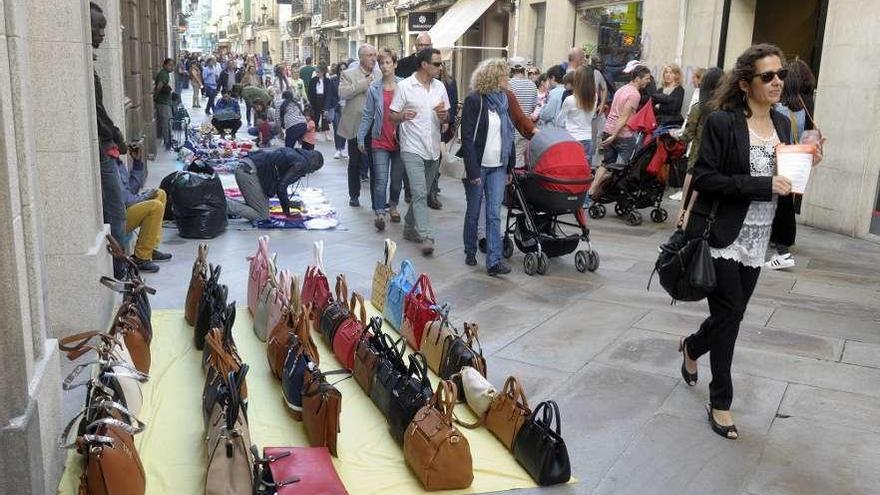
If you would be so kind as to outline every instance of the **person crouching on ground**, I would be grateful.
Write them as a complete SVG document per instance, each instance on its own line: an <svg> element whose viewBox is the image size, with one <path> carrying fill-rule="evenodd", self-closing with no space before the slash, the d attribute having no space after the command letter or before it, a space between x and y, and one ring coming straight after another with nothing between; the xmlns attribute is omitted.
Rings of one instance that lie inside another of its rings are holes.
<svg viewBox="0 0 880 495"><path fill-rule="evenodd" d="M224 88L221 93L221 98L214 103L214 114L211 123L217 129L221 136L227 135L233 139L242 124L240 112L240 105L238 101L231 97L230 91Z"/></svg>
<svg viewBox="0 0 880 495"><path fill-rule="evenodd" d="M116 161L126 208L126 233L129 234L140 228L138 235L132 259L140 271L150 273L158 272L159 268L153 261L168 261L173 255L156 250L162 238L162 224L166 202L166 192L160 189L152 189L139 192L145 181L145 166L141 158L139 149L132 148L128 151L132 161L131 171L122 159Z"/></svg>
<svg viewBox="0 0 880 495"><path fill-rule="evenodd" d="M501 223L500 213L504 191L516 162L514 138L514 125L509 115L508 94L505 90L508 80L508 64L502 59L491 59L481 62L473 74L471 82L472 92L466 97L462 112L461 135L464 160L468 181L466 188L467 207L463 232L466 255L466 264L476 265L477 231L481 203L485 195L486 203L487 272L493 276L509 273L511 268L502 261Z"/></svg>
<svg viewBox="0 0 880 495"><path fill-rule="evenodd" d="M427 200L428 188L439 167L441 134L447 127L450 104L445 86L437 78L442 66L441 53L436 49L425 49L418 52L419 69L411 76L399 83L389 109L394 122L399 123L398 136L406 174L410 182L412 201L405 216L404 235L405 239L422 245L422 253L427 256L434 253L434 233L429 219Z"/></svg>
<svg viewBox="0 0 880 495"><path fill-rule="evenodd" d="M277 134L276 115L275 110L267 105L264 101L258 100L253 103L253 118L254 126L248 129L249 134L257 137L257 145L260 147L266 147L270 146L271 139Z"/></svg>
<svg viewBox="0 0 880 495"><path fill-rule="evenodd" d="M307 123L300 106L300 102L296 100L297 94L289 90L285 90L282 94L282 101L279 111L282 124L285 136L285 146L294 149L297 142L304 144L303 139L307 131Z"/></svg>
<svg viewBox="0 0 880 495"><path fill-rule="evenodd" d="M234 175L244 202L227 199L227 213L253 221L266 220L270 215L270 197L277 196L284 214L290 216L290 204L288 188L306 175L320 169L323 164L323 156L319 151L281 147L270 150L258 150L241 159Z"/></svg>

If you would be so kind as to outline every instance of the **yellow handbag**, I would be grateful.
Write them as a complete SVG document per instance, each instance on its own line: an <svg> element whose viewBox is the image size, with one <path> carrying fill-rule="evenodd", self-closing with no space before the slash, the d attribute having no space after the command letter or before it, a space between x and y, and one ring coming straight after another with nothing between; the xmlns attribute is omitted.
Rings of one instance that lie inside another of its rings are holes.
<svg viewBox="0 0 880 495"><path fill-rule="evenodd" d="M389 239L385 239L384 260L377 262L373 277L371 302L376 309L381 312L384 308L389 282L395 275L391 264L396 250L396 243Z"/></svg>

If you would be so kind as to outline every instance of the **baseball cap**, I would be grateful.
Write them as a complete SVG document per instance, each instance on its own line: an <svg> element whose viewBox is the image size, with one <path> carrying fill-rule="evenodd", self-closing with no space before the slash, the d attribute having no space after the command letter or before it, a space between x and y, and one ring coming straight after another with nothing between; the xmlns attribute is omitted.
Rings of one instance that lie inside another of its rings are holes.
<svg viewBox="0 0 880 495"><path fill-rule="evenodd" d="M526 64L525 58L519 56L515 56L508 59L508 63L510 68L525 68Z"/></svg>
<svg viewBox="0 0 880 495"><path fill-rule="evenodd" d="M625 73L629 73L633 71L636 67L644 65L644 64L637 60L633 60L629 62L628 62L622 72Z"/></svg>

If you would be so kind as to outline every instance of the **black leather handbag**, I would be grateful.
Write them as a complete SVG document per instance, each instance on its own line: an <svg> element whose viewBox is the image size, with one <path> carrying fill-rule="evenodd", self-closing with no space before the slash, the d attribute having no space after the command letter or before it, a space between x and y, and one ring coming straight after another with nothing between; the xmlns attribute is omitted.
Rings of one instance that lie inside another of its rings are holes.
<svg viewBox="0 0 880 495"><path fill-rule="evenodd" d="M428 367L424 357L421 353L417 352L409 356L410 364L406 374L401 377L392 391L390 410L388 420L393 438L402 446L405 433L415 414L429 402L433 394L433 390L428 375Z"/></svg>
<svg viewBox="0 0 880 495"><path fill-rule="evenodd" d="M716 283L716 276L708 242L710 230L715 220L719 203L716 199L707 220L705 230L702 236L690 239L680 225L666 243L660 245L660 253L656 262L654 271L658 276L661 285L673 299L683 301L700 301L715 289Z"/></svg>
<svg viewBox="0 0 880 495"><path fill-rule="evenodd" d="M444 342L439 376L445 380L453 380L458 388L458 401L464 401L464 390L459 373L462 367L468 366L474 368L483 376L487 376L486 360L483 356L481 345L478 339L478 328L476 323L464 323L464 336L456 335L448 336Z"/></svg>
<svg viewBox="0 0 880 495"><path fill-rule="evenodd" d="M219 280L221 270L221 266L217 265L210 265L209 270L209 276L201 298L198 305L196 322L194 326L194 345L197 350L203 350L205 346L205 338L209 330L213 327L217 326L220 313L225 309L228 290L225 285L220 285Z"/></svg>
<svg viewBox="0 0 880 495"><path fill-rule="evenodd" d="M381 339L382 351L376 366L375 376L370 393L371 400L385 417L389 417L392 393L398 382L408 372L402 357L406 342L401 338L394 342L388 335L383 333Z"/></svg>
<svg viewBox="0 0 880 495"><path fill-rule="evenodd" d="M333 338L337 329L342 321L348 318L350 314L350 309L347 296L347 285L344 275L340 274L337 277L335 289L336 299L329 303L322 313L320 321L320 330L327 343L332 347Z"/></svg>
<svg viewBox="0 0 880 495"><path fill-rule="evenodd" d="M515 439L513 451L515 459L529 474L539 486L546 486L568 482L571 475L570 463L567 448L561 434L561 420L558 406L555 401L550 400L541 403L534 409L532 414L520 429Z"/></svg>

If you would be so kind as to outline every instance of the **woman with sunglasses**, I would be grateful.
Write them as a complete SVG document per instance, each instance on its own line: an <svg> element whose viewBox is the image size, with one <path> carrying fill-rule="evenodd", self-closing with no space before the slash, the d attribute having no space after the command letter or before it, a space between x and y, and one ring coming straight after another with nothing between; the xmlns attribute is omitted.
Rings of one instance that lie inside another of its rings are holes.
<svg viewBox="0 0 880 495"><path fill-rule="evenodd" d="M784 83L783 52L777 47L766 43L750 47L738 57L735 66L718 89L713 104L715 110L707 118L692 181L693 187L699 194L692 207L686 231L691 238L703 235L708 229L712 260L716 277L716 287L707 297L710 315L695 333L681 340L679 346L682 357L681 374L689 387L697 384L697 359L709 353L712 376L709 386L710 400L706 407L709 422L714 432L728 439L737 439L738 432L730 411L733 397L731 366L738 330L763 264L776 214L793 215L791 191L792 183L788 178L776 175L775 145L792 142L790 121L772 108L780 99ZM821 152L816 153L814 164L821 160Z"/></svg>

